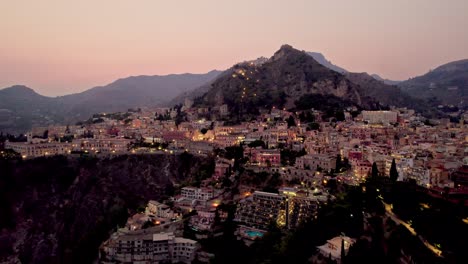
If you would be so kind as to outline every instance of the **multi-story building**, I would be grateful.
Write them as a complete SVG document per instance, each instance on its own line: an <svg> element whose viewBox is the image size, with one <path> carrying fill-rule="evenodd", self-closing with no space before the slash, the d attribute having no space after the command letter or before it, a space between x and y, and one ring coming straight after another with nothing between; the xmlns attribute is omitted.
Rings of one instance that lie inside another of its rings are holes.
<svg viewBox="0 0 468 264"><path fill-rule="evenodd" d="M465 157L463 161L463 166L459 168L452 174L452 178L455 183L456 186L462 186L467 187L468 185L468 157Z"/></svg>
<svg viewBox="0 0 468 264"><path fill-rule="evenodd" d="M310 154L312 155L307 155L300 157L296 159L296 166L299 168L303 169L307 168L315 170L315 169L320 168L327 171L331 170L336 168L336 156L325 154Z"/></svg>
<svg viewBox="0 0 468 264"><path fill-rule="evenodd" d="M359 178L362 179L366 177L371 173L372 168L372 164L367 160L352 160L351 163L354 176Z"/></svg>
<svg viewBox="0 0 468 264"><path fill-rule="evenodd" d="M213 152L214 147L212 143L204 141L199 142L195 141L191 141L186 144L186 150L191 153L198 154L208 154Z"/></svg>
<svg viewBox="0 0 468 264"><path fill-rule="evenodd" d="M231 146L239 145L241 141L242 139L243 141L244 137L240 135L235 135L231 134L229 135L225 135L219 134L221 135L217 135L213 142L218 146L222 148L225 148Z"/></svg>
<svg viewBox="0 0 468 264"><path fill-rule="evenodd" d="M103 243L100 250L100 254L99 258L101 263L139 263L143 264L150 263L177 263L181 262L189 264L195 259L199 246L196 241L180 237L175 237L173 233L153 233L148 234L140 231L130 231L124 232L120 231L113 234L110 239Z"/></svg>
<svg viewBox="0 0 468 264"><path fill-rule="evenodd" d="M131 143L131 140L123 138L110 138L96 139L92 138L90 139L80 139L73 142L72 147L73 145L73 150L106 153L124 153L128 151L129 144Z"/></svg>
<svg viewBox="0 0 468 264"><path fill-rule="evenodd" d="M183 131L165 131L162 133L162 137L163 141L168 142L172 142L185 140L189 138L188 134L190 133Z"/></svg>
<svg viewBox="0 0 468 264"><path fill-rule="evenodd" d="M267 149L253 148L248 151L248 155L250 156L250 161L252 164L256 164L260 166L280 166L281 160L280 150L276 149Z"/></svg>
<svg viewBox="0 0 468 264"><path fill-rule="evenodd" d="M385 162L386 162L385 167L385 175L390 175L390 174L391 165L394 158L396 162L396 167L399 175L399 179L403 179L406 178L406 173L407 175L408 168L412 168L414 166L413 159L404 157L396 156L396 158L392 156L387 156Z"/></svg>
<svg viewBox="0 0 468 264"><path fill-rule="evenodd" d="M406 179L414 179L418 185L425 187L428 187L430 183L430 170L426 168L418 166L417 167L415 166L416 167L411 167L407 168L406 175L405 173Z"/></svg>
<svg viewBox="0 0 468 264"><path fill-rule="evenodd" d="M274 193L255 191L252 196L246 198L240 201L237 208L235 216L235 221L250 226L262 229L266 229L270 224L274 223L281 227L286 226L286 215L287 209L286 196Z"/></svg>
<svg viewBox="0 0 468 264"><path fill-rule="evenodd" d="M215 223L216 215L215 209L213 208L208 209L210 210L204 209L200 209L196 211L196 215L192 216L190 219L189 224L194 230L201 231L213 231L213 227Z"/></svg>
<svg viewBox="0 0 468 264"><path fill-rule="evenodd" d="M209 188L203 188L187 187L183 187L181 191L181 195L185 198L194 200L207 201L213 198L214 194L214 193L213 189Z"/></svg>
<svg viewBox="0 0 468 264"><path fill-rule="evenodd" d="M229 170L231 165L219 162L216 162L215 167L214 173L213 177L218 178L220 178L226 175L226 174Z"/></svg>
<svg viewBox="0 0 468 264"><path fill-rule="evenodd" d="M51 142L39 143L35 144L23 142L8 142L8 140L5 144L5 149L11 149L20 154L23 158L44 156L55 155L60 155L69 154L72 149L72 144L70 143Z"/></svg>
<svg viewBox="0 0 468 264"><path fill-rule="evenodd" d="M375 124L380 123L385 124L392 123L396 123L398 115L397 112L391 111L362 111L363 119L364 121L368 121L371 124Z"/></svg>
<svg viewBox="0 0 468 264"><path fill-rule="evenodd" d="M318 208L318 200L310 197L303 193L296 193L296 194L288 198L287 203L288 203L287 224L287 228L295 228L305 221L311 220L316 213Z"/></svg>
<svg viewBox="0 0 468 264"><path fill-rule="evenodd" d="M220 106L219 111L221 116L225 116L229 114L229 112L227 104L224 104Z"/></svg>
<svg viewBox="0 0 468 264"><path fill-rule="evenodd" d="M280 194L256 191L250 196L240 201L235 216L235 221L251 227L262 229L266 229L270 224L275 223L280 227L289 228L294 228L304 221L311 219L317 211L318 203L322 198L308 192L291 188L281 188Z"/></svg>
<svg viewBox="0 0 468 264"><path fill-rule="evenodd" d="M146 213L154 215L155 217L166 218L174 218L175 214L173 210L171 210L169 206L159 202L152 200L150 200L146 208Z"/></svg>

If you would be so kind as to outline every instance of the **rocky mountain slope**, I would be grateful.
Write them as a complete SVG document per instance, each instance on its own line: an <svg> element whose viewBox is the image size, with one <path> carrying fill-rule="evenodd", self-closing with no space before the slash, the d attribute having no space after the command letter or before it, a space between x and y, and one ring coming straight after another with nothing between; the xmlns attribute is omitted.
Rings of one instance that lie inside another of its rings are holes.
<svg viewBox="0 0 468 264"><path fill-rule="evenodd" d="M367 75L364 77L359 74L344 75L331 70L319 63L305 52L297 50L288 45L284 45L268 60L260 65L249 63L236 64L213 82L205 94L196 100L201 105L213 106L227 104L231 112L240 115L247 113L255 114L259 107L275 107L295 108L295 102L305 95L316 94L335 99L338 98L352 105L366 109L378 109L384 106L392 105L399 106L412 106L411 99L394 86L389 86ZM315 105L316 110L328 103L324 101L320 104Z"/></svg>
<svg viewBox="0 0 468 264"><path fill-rule="evenodd" d="M333 64L328 60L326 59L324 55L318 52L307 52L307 54L314 58L317 62L326 67L336 72L344 74L348 72L347 70L343 68Z"/></svg>
<svg viewBox="0 0 468 264"><path fill-rule="evenodd" d="M466 59L442 65L424 75L410 79L399 84L399 86L402 90L415 97L426 99L433 105L443 104L447 105L451 104L465 109L468 105L468 59Z"/></svg>
<svg viewBox="0 0 468 264"><path fill-rule="evenodd" d="M307 54L311 56L319 63L327 68L339 73L344 74L351 73L351 72L343 68L332 63L322 54L318 52L307 52ZM391 85L396 85L402 81L396 81L382 78L382 77L377 74L371 74L370 76L375 79L384 83L384 84Z"/></svg>
<svg viewBox="0 0 468 264"><path fill-rule="evenodd" d="M357 85L360 92L363 96L374 98L379 101L383 105L388 105L401 106L408 107L422 113L427 116L433 116L437 114L436 108L427 107L423 100L410 96L405 92L400 89L396 86L392 85L388 85L383 82L376 79L370 75L366 73L347 73L346 75L349 80Z"/></svg>
<svg viewBox="0 0 468 264"><path fill-rule="evenodd" d="M214 165L210 159L193 156L189 154L175 155L160 155L143 156L122 156L111 159L84 159L60 157L41 158L23 161L8 161L0 160L0 216L0 263L90 263L97 257L98 247L116 227L125 223L128 214L152 199L156 200L172 194L173 185L196 176L200 171L213 169Z"/></svg>

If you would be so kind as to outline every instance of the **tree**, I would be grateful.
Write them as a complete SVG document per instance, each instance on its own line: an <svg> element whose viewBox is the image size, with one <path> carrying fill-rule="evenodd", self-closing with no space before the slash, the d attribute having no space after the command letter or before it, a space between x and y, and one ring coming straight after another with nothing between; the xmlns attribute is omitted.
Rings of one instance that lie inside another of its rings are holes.
<svg viewBox="0 0 468 264"><path fill-rule="evenodd" d="M296 124L295 120L293 116L289 116L289 118L287 120L288 128L293 127L297 126L296 125Z"/></svg>
<svg viewBox="0 0 468 264"><path fill-rule="evenodd" d="M372 170L371 175L373 179L374 177L374 179L378 177L379 173L376 162L373 162L372 166Z"/></svg>
<svg viewBox="0 0 468 264"><path fill-rule="evenodd" d="M345 115L343 110L338 110L337 112L336 110L335 117L337 121L344 121L345 119Z"/></svg>
<svg viewBox="0 0 468 264"><path fill-rule="evenodd" d="M318 123L312 122L314 123L309 123L307 128L311 130L319 130L320 126Z"/></svg>
<svg viewBox="0 0 468 264"><path fill-rule="evenodd" d="M336 158L336 164L335 171L339 172L342 166L341 162L342 164L341 156L339 153Z"/></svg>
<svg viewBox="0 0 468 264"><path fill-rule="evenodd" d="M221 219L219 214L219 210L216 210L215 212L214 223L217 225L221 223Z"/></svg>
<svg viewBox="0 0 468 264"><path fill-rule="evenodd" d="M398 171L397 171L395 159L393 159L392 162L390 170L390 179L394 182L396 182L398 178L399 174L398 176Z"/></svg>
<svg viewBox="0 0 468 264"><path fill-rule="evenodd" d="M42 136L43 139L47 139L49 134L49 131L47 130L45 130L43 134L43 138Z"/></svg>
<svg viewBox="0 0 468 264"><path fill-rule="evenodd" d="M346 257L345 250L345 245L344 240L342 237L341 244L341 263L344 263L345 255Z"/></svg>
<svg viewBox="0 0 468 264"><path fill-rule="evenodd" d="M254 148L259 147L266 148L266 145L264 141L262 140L256 140L248 144L249 147L253 147Z"/></svg>
<svg viewBox="0 0 468 264"><path fill-rule="evenodd" d="M232 181L228 178L230 177L224 177L222 180L222 187L224 188L231 187L232 185Z"/></svg>

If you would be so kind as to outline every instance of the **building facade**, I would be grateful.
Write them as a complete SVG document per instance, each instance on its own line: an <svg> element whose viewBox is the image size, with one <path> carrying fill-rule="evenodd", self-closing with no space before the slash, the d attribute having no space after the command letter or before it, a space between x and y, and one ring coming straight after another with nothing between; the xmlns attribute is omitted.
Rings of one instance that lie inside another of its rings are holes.
<svg viewBox="0 0 468 264"><path fill-rule="evenodd" d="M118 233L112 235L110 239L101 246L99 259L101 263L138 263L142 264L159 263L177 263L182 262L187 264L192 263L196 256L199 245L196 241L179 237L175 237L173 233L163 233L147 234L140 232L134 232Z"/></svg>

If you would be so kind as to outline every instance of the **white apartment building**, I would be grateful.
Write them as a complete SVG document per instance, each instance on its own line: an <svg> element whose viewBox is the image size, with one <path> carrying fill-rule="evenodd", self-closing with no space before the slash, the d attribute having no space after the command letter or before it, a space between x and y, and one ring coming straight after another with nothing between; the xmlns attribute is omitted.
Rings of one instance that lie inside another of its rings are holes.
<svg viewBox="0 0 468 264"><path fill-rule="evenodd" d="M363 119L364 121L368 121L371 124L376 124L380 123L385 124L392 123L396 123L398 115L397 112L391 111L362 111Z"/></svg>
<svg viewBox="0 0 468 264"><path fill-rule="evenodd" d="M80 139L73 142L73 150L80 150L92 152L111 153L124 153L128 151L128 147L132 140L122 138L118 138L96 139L92 138L90 139Z"/></svg>
<svg viewBox="0 0 468 264"><path fill-rule="evenodd" d="M299 169L304 169L307 167L313 170L317 169L319 167L327 171L331 170L336 168L336 156L325 154L313 154L311 155L307 155L300 157L296 159L296 167L301 168Z"/></svg>
<svg viewBox="0 0 468 264"><path fill-rule="evenodd" d="M99 258L101 263L137 263L141 264L158 263L177 263L181 262L189 264L195 259L199 245L196 241L179 237L175 237L173 233L161 233L147 234L140 232L133 231L124 233L120 232L114 233L109 240L103 243L100 250L100 254Z"/></svg>
<svg viewBox="0 0 468 264"><path fill-rule="evenodd" d="M62 143L56 142L48 143L50 142L40 143L35 144L24 142L10 142L6 141L5 144L5 149L11 149L20 154L24 158L44 156L69 154L72 148L72 143Z"/></svg>
<svg viewBox="0 0 468 264"><path fill-rule="evenodd" d="M344 236L340 236L342 237L336 237L327 241L327 244L320 246L317 247L322 255L327 258L331 256L331 259L336 261L341 264L341 251L342 243L344 246L344 250L346 255L348 253L349 249L356 241L357 240Z"/></svg>
<svg viewBox="0 0 468 264"><path fill-rule="evenodd" d="M146 212L147 214L151 214L157 217L164 218L174 218L175 215L168 205L163 204L153 200L150 200L146 208Z"/></svg>
<svg viewBox="0 0 468 264"><path fill-rule="evenodd" d="M182 188L181 193L182 197L194 200L207 201L213 198L214 194L213 189L207 188L183 187L185 188Z"/></svg>

